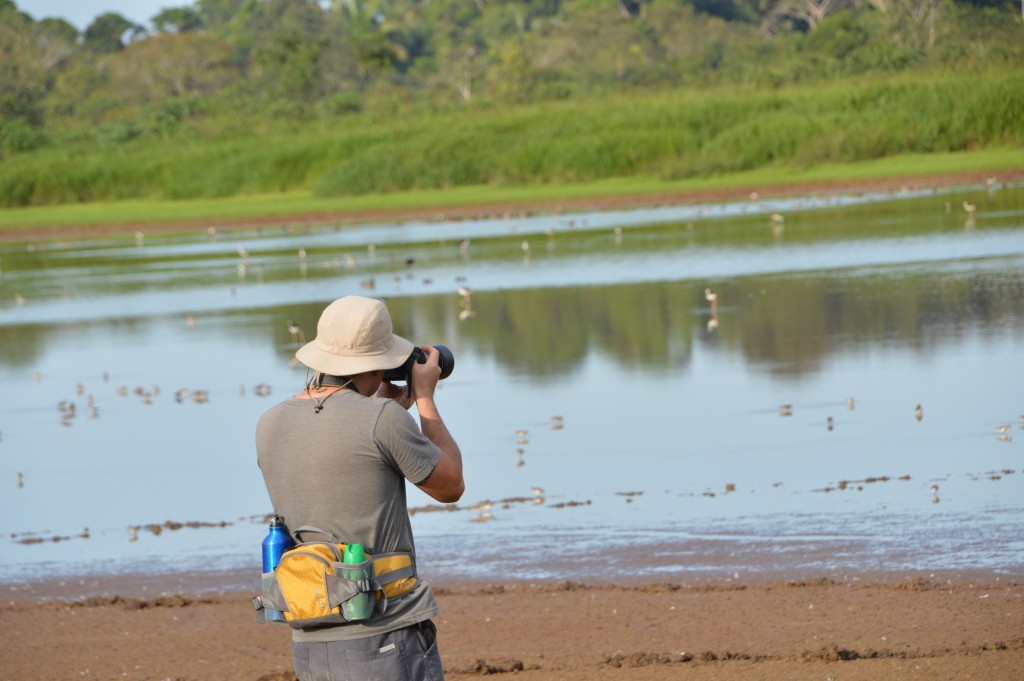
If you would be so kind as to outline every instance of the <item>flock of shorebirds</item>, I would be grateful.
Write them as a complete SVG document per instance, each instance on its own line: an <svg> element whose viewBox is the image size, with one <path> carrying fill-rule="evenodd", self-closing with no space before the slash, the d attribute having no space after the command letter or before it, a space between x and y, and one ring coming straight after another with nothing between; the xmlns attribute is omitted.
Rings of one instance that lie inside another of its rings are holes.
<svg viewBox="0 0 1024 681"><path fill-rule="evenodd" d="M998 441L1007 442L1012 442L1012 437L1011 432L1013 426L1008 423L997 425L995 429ZM793 405L789 403L783 403L778 408L778 412L780 416L788 417L794 415ZM924 412L922 404L918 403L914 408L913 413L915 420L919 422L923 420L924 416ZM825 425L828 431L834 430L835 421L833 416L827 416ZM855 408L855 399L851 396L846 399L846 409L852 412ZM1024 430L1024 415L1020 415L1020 429Z"/></svg>
<svg viewBox="0 0 1024 681"><path fill-rule="evenodd" d="M525 463L526 448L529 444L529 431L526 427L516 430L515 439L516 468L523 467ZM468 507L471 511L476 511L477 515L472 518L472 522L485 522L495 519L492 510L495 502L487 500ZM545 493L542 487L536 486L531 489L532 497L526 498L505 499L500 501L506 509L513 503L522 503L528 501L537 505L543 504L545 500ZM557 415L550 417L550 430L560 430L564 428L564 417Z"/></svg>
<svg viewBox="0 0 1024 681"><path fill-rule="evenodd" d="M262 281L264 273L264 262L259 259L253 260L249 251L244 245L239 244L236 248L239 259L235 265L239 279L245 279L254 271L258 280ZM465 320L475 315L471 302L471 290L461 284L464 279L457 276L458 292L462 299L462 309L459 316L460 320ZM358 260L351 254L340 255L321 262L321 267L340 270L343 265L349 269L355 269ZM772 234L778 238L785 231L785 216L773 211L769 216L769 224ZM974 228L977 205L964 200L961 205L967 216L965 227ZM307 273L309 257L305 248L300 247L296 250L300 272ZM360 285L363 290L376 290L378 280L372 275L361 280ZM468 238L459 242L459 253L463 259L467 259L471 242ZM523 239L520 244L524 259L528 261L533 249L529 240ZM988 194L993 195L1000 185L996 177L989 177L986 182ZM712 303L712 317L708 322L708 331L714 331L718 326L717 309ZM616 245L621 244L623 237L622 226L614 226L613 233ZM554 242L555 229L549 227L545 232L550 250ZM20 307L26 303L26 298L19 292L14 292L15 305ZM416 258L408 257L405 261L408 277L412 277L412 269ZM369 257L374 258L377 249L375 243L370 243L365 247ZM145 242L145 235L141 232L135 232L136 246L142 246ZM212 239L217 236L216 228L208 228L208 238ZM400 285L403 277L396 273L393 277L396 287ZM759 200L758 192L751 192L749 197L752 202ZM952 204L947 201L945 208L947 213L952 213ZM423 284L433 284L432 279L424 277ZM714 295L708 290L707 295ZM571 227L575 222L569 221ZM505 215L507 219L513 216Z"/></svg>
<svg viewBox="0 0 1024 681"><path fill-rule="evenodd" d="M144 405L152 405L161 392L160 386L155 384L150 386L137 386L131 390L124 384L115 389L116 395L123 398L133 395ZM59 400L57 406L60 424L64 426L72 426L79 413L78 401L74 398ZM174 392L174 399L176 403L192 402L199 404L209 403L210 390L182 388ZM93 394L87 392L85 385L79 382L75 387L75 397L85 397L85 413L87 418L91 420L99 418L100 412ZM248 388L243 384L238 384L238 396L244 396L249 389L257 397L269 397L273 391L268 383L260 383ZM32 376L34 382L39 383L43 380L40 372L36 371ZM102 383L109 383L110 378L107 372L102 373Z"/></svg>

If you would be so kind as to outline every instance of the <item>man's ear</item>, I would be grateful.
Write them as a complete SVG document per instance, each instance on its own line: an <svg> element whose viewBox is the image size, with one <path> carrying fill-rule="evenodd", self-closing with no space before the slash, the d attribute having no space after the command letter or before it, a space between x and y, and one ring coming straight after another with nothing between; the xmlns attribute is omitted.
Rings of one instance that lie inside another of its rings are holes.
<svg viewBox="0 0 1024 681"><path fill-rule="evenodd" d="M375 394L382 382L384 370L375 370L362 373L354 377L353 380L360 393L366 396L371 396Z"/></svg>

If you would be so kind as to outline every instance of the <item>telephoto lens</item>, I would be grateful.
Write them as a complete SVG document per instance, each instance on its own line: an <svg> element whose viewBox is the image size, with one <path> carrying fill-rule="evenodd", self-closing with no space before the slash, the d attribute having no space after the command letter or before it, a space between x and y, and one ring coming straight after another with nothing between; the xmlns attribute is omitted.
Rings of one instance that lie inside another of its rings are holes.
<svg viewBox="0 0 1024 681"><path fill-rule="evenodd" d="M410 356L401 366L385 371L383 381L404 381L408 383L412 368L414 363L425 363L428 356L421 348L415 347ZM441 370L440 379L444 379L451 375L455 364L454 356L450 349L442 345L436 345L432 346L440 352L438 362Z"/></svg>
<svg viewBox="0 0 1024 681"><path fill-rule="evenodd" d="M439 366L441 370L440 379L444 379L451 375L454 369L455 361L452 351L448 347L441 345L436 345L435 347L439 352Z"/></svg>

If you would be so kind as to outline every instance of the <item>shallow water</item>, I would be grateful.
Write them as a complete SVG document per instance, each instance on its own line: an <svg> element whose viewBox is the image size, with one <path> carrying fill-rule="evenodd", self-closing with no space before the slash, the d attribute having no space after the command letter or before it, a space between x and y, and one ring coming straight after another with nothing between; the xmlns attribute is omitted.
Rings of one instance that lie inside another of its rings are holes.
<svg viewBox="0 0 1024 681"><path fill-rule="evenodd" d="M680 207L584 215L535 215L473 221L289 228L182 236L0 244L0 536L4 536L0 580L14 585L35 575L111 574L256 567L269 504L254 460L253 427L261 411L301 388L306 372L289 361L297 343L285 323L293 318L312 336L321 309L334 298L353 293L387 298L398 334L454 349L457 368L439 392L440 408L464 452L468 491L457 509L444 512L414 488L410 497L422 568L429 578L621 578L650 576L708 579L939 570L1024 575L1024 332L1024 186ZM472 289L470 316L456 290ZM964 200L978 205L972 221L960 206ZM718 294L713 310L704 289Z"/></svg>

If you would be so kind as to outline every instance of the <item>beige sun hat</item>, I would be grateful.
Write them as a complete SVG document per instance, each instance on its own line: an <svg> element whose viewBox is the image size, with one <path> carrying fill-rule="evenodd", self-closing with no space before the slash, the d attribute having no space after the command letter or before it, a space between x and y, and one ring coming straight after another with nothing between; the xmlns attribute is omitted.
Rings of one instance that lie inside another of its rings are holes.
<svg viewBox="0 0 1024 681"><path fill-rule="evenodd" d="M400 366L408 359L414 348L413 342L394 334L390 315L383 301L359 296L346 296L331 303L323 312L318 322L316 339L302 346L294 356L306 366L321 373L338 376L349 376L369 371L390 369Z"/></svg>

